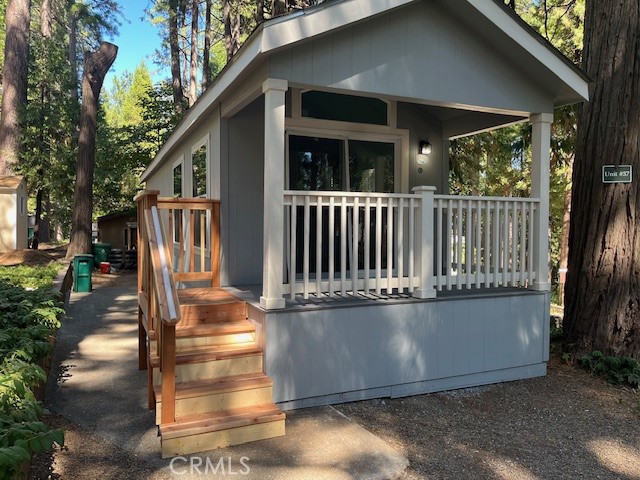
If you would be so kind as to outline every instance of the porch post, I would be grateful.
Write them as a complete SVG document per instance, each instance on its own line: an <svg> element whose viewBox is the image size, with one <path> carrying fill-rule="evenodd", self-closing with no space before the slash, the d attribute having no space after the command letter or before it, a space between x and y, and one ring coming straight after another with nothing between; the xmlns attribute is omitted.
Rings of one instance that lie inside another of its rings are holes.
<svg viewBox="0 0 640 480"><path fill-rule="evenodd" d="M421 200L416 223L416 251L415 255L416 267L416 273L420 280L418 288L414 290L413 296L420 299L435 298L436 294L433 283L434 245L434 234L433 230L434 220L434 193L437 187L431 186L418 186L411 189L415 194L420 196Z"/></svg>
<svg viewBox="0 0 640 480"><path fill-rule="evenodd" d="M264 170L264 213L263 222L264 226L263 249L263 291L260 300L260 307L267 309L285 308L285 301L282 294L283 275L284 237L284 211L283 207L284 187L285 133L285 93L288 87L287 81L269 78L262 85L265 101Z"/></svg>
<svg viewBox="0 0 640 480"><path fill-rule="evenodd" d="M536 275L532 288L536 290L550 290L549 269L549 243L548 239L550 174L550 152L551 124L553 120L553 114L543 113L531 115L530 120L532 127L532 179L531 196L540 199L539 207L536 211L534 219L535 226L533 252L533 265Z"/></svg>

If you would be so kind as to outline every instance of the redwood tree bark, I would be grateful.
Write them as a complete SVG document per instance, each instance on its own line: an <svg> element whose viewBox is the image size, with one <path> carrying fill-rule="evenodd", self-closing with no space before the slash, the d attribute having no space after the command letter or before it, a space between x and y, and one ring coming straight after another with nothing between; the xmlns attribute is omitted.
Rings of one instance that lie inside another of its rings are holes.
<svg viewBox="0 0 640 480"><path fill-rule="evenodd" d="M30 16L30 0L9 0L6 7L6 30L2 87L3 87L0 122L0 175L5 175L13 173L13 165L17 163L20 147L20 137L19 114L22 107L26 105L27 97L27 88Z"/></svg>
<svg viewBox="0 0 640 480"><path fill-rule="evenodd" d="M584 69L594 82L589 103L583 106L579 118L576 157L574 164L568 271L565 299L564 343L566 348L575 352L586 352L597 348L607 354L626 355L640 358L640 194L637 175L640 170L640 45L640 5L637 0L619 0L615 2L588 0L586 5L585 26ZM633 183L602 184L601 170L604 164L633 165Z"/></svg>
<svg viewBox="0 0 640 480"><path fill-rule="evenodd" d="M178 35L179 31L178 26L178 14L179 0L169 0L169 39L171 62L172 85L174 105L175 111L179 114L183 113L184 93L180 65L180 51Z"/></svg>
<svg viewBox="0 0 640 480"><path fill-rule="evenodd" d="M190 65L189 88L189 106L193 105L197 99L197 82L198 60L198 44L199 22L199 0L193 0L191 11L192 16L191 31Z"/></svg>
<svg viewBox="0 0 640 480"><path fill-rule="evenodd" d="M84 59L82 89L82 104L79 133L79 138L73 208L71 238L67 253L67 258L71 258L76 254L91 252L92 214L93 201L92 188L95 159L96 127L99 96L105 76L116 58L118 46L104 41L96 52L87 52Z"/></svg>
<svg viewBox="0 0 640 480"><path fill-rule="evenodd" d="M210 53L212 36L213 36L211 19L212 13L212 0L206 0L205 5L205 23L204 38L203 61L202 89L204 93L211 81Z"/></svg>

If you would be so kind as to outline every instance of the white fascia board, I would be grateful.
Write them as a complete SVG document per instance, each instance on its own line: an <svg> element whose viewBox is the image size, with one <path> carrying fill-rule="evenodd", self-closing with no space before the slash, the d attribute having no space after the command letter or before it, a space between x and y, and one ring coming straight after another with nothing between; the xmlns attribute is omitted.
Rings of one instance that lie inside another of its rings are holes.
<svg viewBox="0 0 640 480"><path fill-rule="evenodd" d="M281 17L280 21L276 19L265 24L265 30L269 34L262 37L262 51L266 52L293 44L349 25L396 8L415 2L417 0L387 0L383 1L367 0L345 0L337 2L327 2L307 10ZM295 25L290 24L295 21Z"/></svg>
<svg viewBox="0 0 640 480"><path fill-rule="evenodd" d="M481 0L465 0L472 6L499 28L515 42L536 58L563 82L573 90L586 101L589 101L588 82L584 79L575 71L567 65L547 47L535 38L497 5L493 1Z"/></svg>
<svg viewBox="0 0 640 480"><path fill-rule="evenodd" d="M201 95L193 106L189 108L185 115L171 134L160 150L156 155L154 159L141 175L140 180L143 182L147 180L177 143L185 135L198 120L214 103L218 101L222 95L231 85L236 78L259 56L260 52L261 37L264 31L260 31L255 38L246 45L241 53L229 64L227 69L217 77L216 82Z"/></svg>

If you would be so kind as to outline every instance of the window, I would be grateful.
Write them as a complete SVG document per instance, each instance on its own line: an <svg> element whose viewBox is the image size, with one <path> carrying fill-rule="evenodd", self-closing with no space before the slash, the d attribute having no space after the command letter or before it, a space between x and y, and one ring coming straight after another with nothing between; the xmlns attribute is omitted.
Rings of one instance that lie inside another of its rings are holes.
<svg viewBox="0 0 640 480"><path fill-rule="evenodd" d="M173 193L175 197L183 197L182 178L182 162L178 162L180 163L174 164L173 171ZM180 210L173 210L173 232L172 236L174 242L179 243L180 241L182 226L182 216Z"/></svg>
<svg viewBox="0 0 640 480"><path fill-rule="evenodd" d="M388 107L387 103L379 99L316 91L309 91L302 93L301 105L302 104L301 116L310 118L368 124L379 125L388 125Z"/></svg>
<svg viewBox="0 0 640 480"><path fill-rule="evenodd" d="M178 163L180 164L175 165L173 169L173 192L174 196L178 197L182 197L182 163Z"/></svg>
<svg viewBox="0 0 640 480"><path fill-rule="evenodd" d="M193 189L193 196L198 197L206 195L206 144L201 146L192 153Z"/></svg>
<svg viewBox="0 0 640 480"><path fill-rule="evenodd" d="M339 191L382 192L389 193L394 191L395 181L395 144L391 142L383 142L349 139L326 138L295 135L289 135L289 188L296 190L327 191Z"/></svg>

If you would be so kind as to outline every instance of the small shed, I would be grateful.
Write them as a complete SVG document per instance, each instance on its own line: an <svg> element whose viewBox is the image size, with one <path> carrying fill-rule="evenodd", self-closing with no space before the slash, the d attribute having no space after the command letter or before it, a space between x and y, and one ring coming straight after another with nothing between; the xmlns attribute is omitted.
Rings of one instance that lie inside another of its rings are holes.
<svg viewBox="0 0 640 480"><path fill-rule="evenodd" d="M28 225L26 184L22 176L0 176L0 252L10 251L20 249L27 248L27 235Z"/></svg>
<svg viewBox="0 0 640 480"><path fill-rule="evenodd" d="M101 243L109 243L114 249L131 250L135 249L137 241L137 219L135 210L126 210L105 215L98 218L98 238Z"/></svg>

